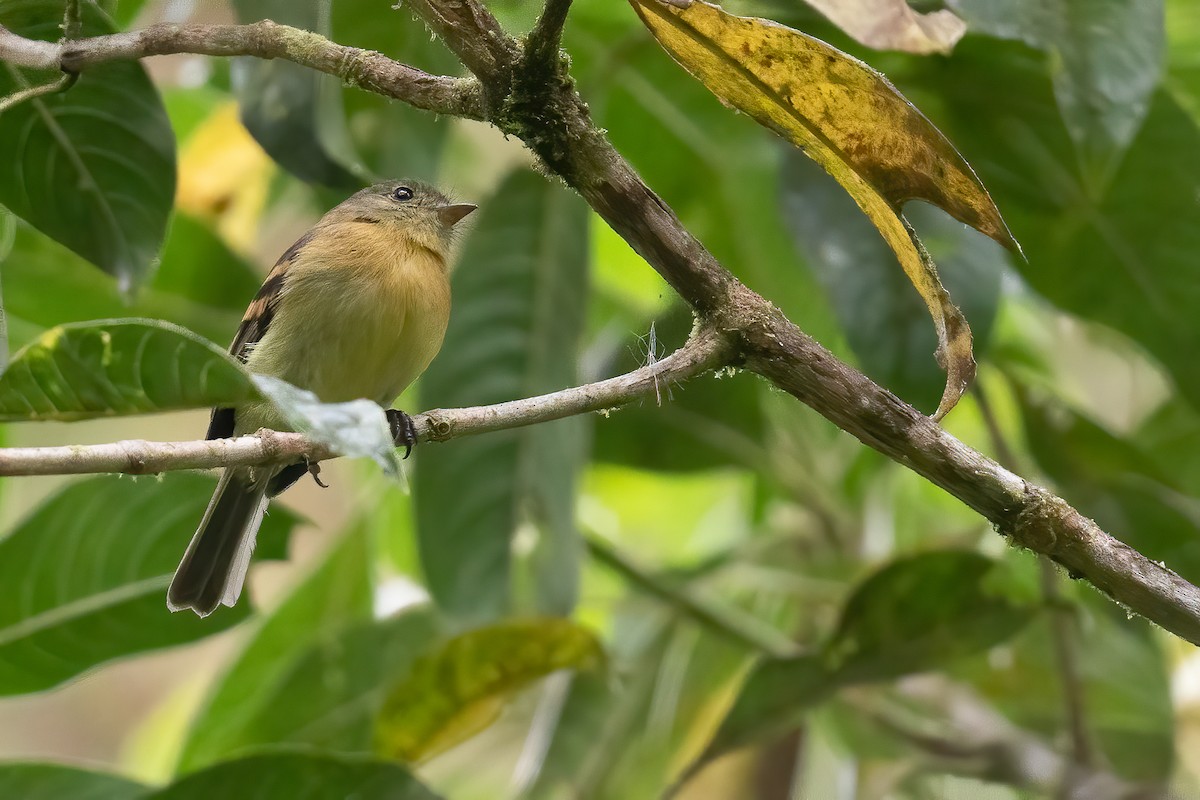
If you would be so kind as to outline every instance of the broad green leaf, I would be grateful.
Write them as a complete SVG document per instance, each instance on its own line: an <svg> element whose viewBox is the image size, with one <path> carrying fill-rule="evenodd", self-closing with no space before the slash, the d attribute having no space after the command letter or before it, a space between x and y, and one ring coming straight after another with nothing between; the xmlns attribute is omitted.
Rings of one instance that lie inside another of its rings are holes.
<svg viewBox="0 0 1200 800"><path fill-rule="evenodd" d="M111 16L120 28L129 29L137 16L145 5L146 0L99 0L99 4L104 11Z"/></svg>
<svg viewBox="0 0 1200 800"><path fill-rule="evenodd" d="M1173 465L1158 463L1137 439L1124 440L1073 411L1029 398L1024 391L1018 392L1029 450L1042 471L1050 477L1068 500L1099 525L1146 556L1160 562L1192 581L1200 581L1200 501L1182 491L1174 479Z"/></svg>
<svg viewBox="0 0 1200 800"><path fill-rule="evenodd" d="M15 798L22 800L114 800L133 800L143 797L148 790L145 786L115 775L58 764L42 763L0 762L0 797Z"/></svg>
<svg viewBox="0 0 1200 800"><path fill-rule="evenodd" d="M183 213L175 213L162 256L162 263L147 288L157 293L175 295L210 309L220 309L241 314L257 292L262 282L261 274L242 257L236 254L211 230L202 222ZM225 328L216 341L232 340L237 323Z"/></svg>
<svg viewBox="0 0 1200 800"><path fill-rule="evenodd" d="M949 60L915 62L904 82L909 92L929 92L942 98L939 121L974 154L977 168L1006 209L1010 223L1023 242L1029 261L1015 264L1031 287L1059 307L1115 328L1139 342L1165 366L1186 398L1200 409L1200 369L1193 354L1200 349L1200 328L1194 324L1196 307L1200 307L1200 263L1191 254L1200 251L1200 164L1193 155L1200 150L1200 128L1167 92L1155 92L1145 119L1109 180L1098 183L1080 169L1077 151L1060 117L1050 78L1053 65L1023 47L973 37L962 42ZM995 83L985 95L979 91L980 81Z"/></svg>
<svg viewBox="0 0 1200 800"><path fill-rule="evenodd" d="M1164 84L1200 125L1200 14L1196 13L1195 5L1189 0L1166 0L1166 24L1168 51L1168 71Z"/></svg>
<svg viewBox="0 0 1200 800"><path fill-rule="evenodd" d="M406 770L398 764L361 758L338 757L310 752L272 752L219 763L199 772L188 775L164 789L145 795L145 800L211 800L215 798L261 797L294 800L328 800L332 798L353 798L357 800L438 800L438 796L422 785Z"/></svg>
<svg viewBox="0 0 1200 800"><path fill-rule="evenodd" d="M215 485L211 478L179 473L163 479L94 478L76 483L49 499L0 543L0 695L46 690L103 662L132 654L194 641L228 628L249 615L246 603L205 621L190 614L169 614L165 604L165 588L205 509ZM280 558L295 517L279 508L266 517L259 535L258 557Z"/></svg>
<svg viewBox="0 0 1200 800"><path fill-rule="evenodd" d="M159 97L141 65L134 61L116 61L86 69L71 90L30 100L0 114L0 152L7 154L0 162L0 201L18 216L117 278L123 291L129 292L150 275L163 240L175 190L175 141ZM0 24L26 37L56 41L62 36L63 3L56 0L8 0L0 5ZM60 73L27 71L0 65L0 97L29 86L54 81ZM109 18L91 2L81 2L84 35L108 34L115 30Z"/></svg>
<svg viewBox="0 0 1200 800"><path fill-rule="evenodd" d="M105 320L55 327L15 354L7 370L0 377L0 421L43 420L68 420L234 404L256 397L253 386L239 364L217 346L178 326L152 320Z"/></svg>
<svg viewBox="0 0 1200 800"><path fill-rule="evenodd" d="M531 172L520 172L506 180L481 212L452 279L454 309L442 352L421 380L421 405L427 408L479 405L522 398L575 385L578 342L587 294L587 213L580 199ZM414 480L421 561L428 587L439 605L452 615L475 622L501 616L509 606L514 577L512 543L517 527L531 521L538 533L528 567L530 606L547 613L568 614L576 599L580 548L574 526L575 480L585 452L586 419L578 417L422 448Z"/></svg>
<svg viewBox="0 0 1200 800"><path fill-rule="evenodd" d="M173 219L160 267L132 301L122 294L115 281L92 268L84 259L26 225L17 225L11 253L0 256L0 273L6 312L22 325L13 335L14 348L25 345L43 329L66 323L124 317L143 317L173 322L218 343L231 339L247 303L254 295L261 280L246 262L228 251L213 234L196 221L177 212Z"/></svg>
<svg viewBox="0 0 1200 800"><path fill-rule="evenodd" d="M811 162L795 153L786 160L782 202L798 246L824 286L859 363L867 374L920 409L934 408L941 394L945 378L928 356L938 344L928 325L926 311L894 267L894 257L866 218L857 213L852 200ZM942 270L945 284L972 323L976 352L986 352L1006 263L1004 251L989 239L928 206L917 204L910 211L911 220Z"/></svg>
<svg viewBox="0 0 1200 800"><path fill-rule="evenodd" d="M955 404L974 376L970 328L938 279L935 266L898 209L909 199L925 199L1008 247L1018 249L984 187L948 140L877 72L824 43L775 23L731 15L701 0L673 6L653 0L629 0L645 23L666 50L716 95L800 147L841 183L880 231L930 310L938 336L938 360L948 372L948 381L935 417L942 418Z"/></svg>
<svg viewBox="0 0 1200 800"><path fill-rule="evenodd" d="M728 750L770 736L796 723L802 716L843 686L890 680L912 673L941 668L958 658L984 650L1008 639L1031 619L1031 611L1007 600L995 561L968 551L932 551L896 559L862 583L845 602L837 628L818 654L789 659L764 659L750 674L708 748L693 769Z"/></svg>
<svg viewBox="0 0 1200 800"><path fill-rule="evenodd" d="M373 174L383 178L408 177L435 182L439 179L440 159L451 126L448 121L399 101L358 89L346 89L342 95L349 137ZM440 40L430 36L426 27L406 10L384 0L336 0L332 6L332 39L340 43L379 52L432 74L455 74L463 68Z"/></svg>
<svg viewBox="0 0 1200 800"><path fill-rule="evenodd" d="M377 722L377 747L382 754L405 761L419 761L453 746L490 724L510 696L533 681L562 669L586 670L598 666L604 656L600 644L591 632L566 619L547 618L509 621L468 632L451 639L417 661L409 674L388 692Z"/></svg>
<svg viewBox="0 0 1200 800"><path fill-rule="evenodd" d="M296 703L306 708L303 696L276 697L276 691L305 650L321 642L329 643L345 626L370 618L372 603L369 546L364 530L356 527L337 542L309 577L300 582L288 598L265 620L214 687L193 722L189 735L181 749L177 769L181 773L191 772L256 745L267 744L255 732L259 719L280 711L280 704ZM265 518L273 519L275 511Z"/></svg>
<svg viewBox="0 0 1200 800"><path fill-rule="evenodd" d="M765 422L760 402L759 382L743 377L720 379L706 373L681 384L664 382L657 392L612 413L599 424L593 448L595 460L649 469L689 472L727 467L731 461L753 468L765 468ZM623 374L647 363L651 346L659 358L685 342L694 322L689 308L678 303L654 323L654 337L627 341L616 352L616 357L604 369L604 374Z"/></svg>
<svg viewBox="0 0 1200 800"><path fill-rule="evenodd" d="M923 13L914 10L903 0L805 0L860 43L875 49L904 51L922 54L948 52L966 31L966 24L951 11L944 9Z"/></svg>
<svg viewBox="0 0 1200 800"><path fill-rule="evenodd" d="M763 740L796 724L813 708L828 699L839 686L838 678L815 656L801 656L790 659L766 659L751 672L715 736L699 763L704 763L723 753L756 740Z"/></svg>
<svg viewBox="0 0 1200 800"><path fill-rule="evenodd" d="M1047 52L1057 67L1053 70L1055 98L1071 137L1089 158L1101 161L1096 165L1103 170L1130 143L1145 116L1160 79L1165 48L1163 0L1011 0L1002 4L991 0L948 0L948 4L967 21L970 29L994 36L1019 40Z"/></svg>
<svg viewBox="0 0 1200 800"><path fill-rule="evenodd" d="M1144 421L1130 437L1159 467L1162 473L1170 475L1173 483L1186 493L1200 498L1200 414L1178 396L1168 401Z"/></svg>
<svg viewBox="0 0 1200 800"><path fill-rule="evenodd" d="M868 578L852 594L843 609L837 629L825 646L825 662L846 682L889 680L908 673L934 669L953 659L983 650L1009 638L1031 619L1031 609L1017 605L1006 597L998 563L974 552L945 550L898 558Z"/></svg>
<svg viewBox="0 0 1200 800"><path fill-rule="evenodd" d="M1082 586L1076 601L1070 605L1077 673L1084 705L1083 714L1090 739L1097 752L1117 775L1133 780L1169 781L1176 752L1176 720L1171 697L1171 672L1163 638L1144 619L1127 617L1127 613L1088 587ZM1029 626L1004 647L1001 658L976 658L957 666L952 673L970 681L975 690L1018 725L1051 741L1071 724L1066 718L1062 690L1062 673L1053 638L1059 635L1047 614L1040 622Z"/></svg>
<svg viewBox="0 0 1200 800"><path fill-rule="evenodd" d="M387 690L412 668L414 662L438 643L443 634L437 617L429 607L416 607L391 618L355 624L311 643L304 651L292 651L292 662L265 691L260 691L260 701L253 704L254 716L246 721L238 740L245 745L282 743L303 744L319 748L322 752L363 753L371 752L373 729Z"/></svg>
<svg viewBox="0 0 1200 800"><path fill-rule="evenodd" d="M341 107L341 86L338 79L281 59L267 60L245 57L235 62L235 80L243 124L271 157L285 169L305 181L344 190L359 189L365 182L345 128L345 120ZM267 19L325 35L329 34L331 0L233 0L238 22L247 23Z"/></svg>
<svg viewBox="0 0 1200 800"><path fill-rule="evenodd" d="M254 375L252 379L259 392L275 404L291 430L304 433L312 440L327 446L346 457L372 457L389 476L398 477L402 474L400 462L384 409L373 401L364 399L338 403L322 403L316 395L275 378L263 375Z"/></svg>

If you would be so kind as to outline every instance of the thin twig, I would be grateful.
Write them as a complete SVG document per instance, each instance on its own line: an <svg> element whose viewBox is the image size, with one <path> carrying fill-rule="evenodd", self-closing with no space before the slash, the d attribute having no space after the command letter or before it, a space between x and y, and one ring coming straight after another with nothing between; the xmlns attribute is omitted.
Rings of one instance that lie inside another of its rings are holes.
<svg viewBox="0 0 1200 800"><path fill-rule="evenodd" d="M53 82L29 87L0 99L0 114L26 101L39 97L64 91L72 86L78 78L78 74L64 73Z"/></svg>
<svg viewBox="0 0 1200 800"><path fill-rule="evenodd" d="M783 634L752 616L738 613L734 609L718 605L682 586L672 586L636 563L612 544L594 534L584 534L584 542L591 556L624 577L631 583L718 634L759 653L777 658L793 657L800 654L799 646Z"/></svg>
<svg viewBox="0 0 1200 800"><path fill-rule="evenodd" d="M301 434L265 431L235 439L180 442L128 441L97 445L0 449L0 476L109 473L150 474L172 471L291 462L304 459L315 462L335 457L332 451L314 444ZM572 415L616 407L653 392L656 380L681 381L721 365L728 359L729 349L721 337L709 331L694 336L684 347L654 365L621 376L540 396L487 406L452 409L436 409L413 417L419 441L440 441L544 422Z"/></svg>
<svg viewBox="0 0 1200 800"><path fill-rule="evenodd" d="M526 39L526 68L553 72L553 62L558 57L564 28L572 0L547 0L542 13Z"/></svg>
<svg viewBox="0 0 1200 800"><path fill-rule="evenodd" d="M63 39L68 40L78 39L82 30L82 24L80 4L80 0L66 0L62 30L63 30Z"/></svg>

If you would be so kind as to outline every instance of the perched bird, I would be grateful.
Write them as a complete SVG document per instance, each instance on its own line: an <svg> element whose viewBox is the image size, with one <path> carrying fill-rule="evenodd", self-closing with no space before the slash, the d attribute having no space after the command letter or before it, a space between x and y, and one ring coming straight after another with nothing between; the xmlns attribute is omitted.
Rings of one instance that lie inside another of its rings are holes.
<svg viewBox="0 0 1200 800"><path fill-rule="evenodd" d="M245 313L230 350L251 372L272 376L315 393L325 403L368 398L386 407L423 372L440 348L448 322L450 303L447 261L455 225L477 206L453 203L435 188L413 181L394 181L365 188L334 208L282 255ZM189 609L205 617L222 604L233 606L241 592L259 526L270 498L287 488L310 470L304 462L284 466L227 468L168 588L167 605L173 611ZM286 429L269 402L213 410L206 439L226 438L255 432L261 428ZM397 442L411 449L416 437L410 417L394 409L387 413Z"/></svg>

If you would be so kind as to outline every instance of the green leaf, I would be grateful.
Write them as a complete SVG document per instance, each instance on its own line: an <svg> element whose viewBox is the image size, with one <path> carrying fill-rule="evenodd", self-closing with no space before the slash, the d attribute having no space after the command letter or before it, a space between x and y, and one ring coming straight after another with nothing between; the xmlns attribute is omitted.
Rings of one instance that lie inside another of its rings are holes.
<svg viewBox="0 0 1200 800"><path fill-rule="evenodd" d="M209 309L220 309L241 314L258 291L263 278L254 267L234 252L211 230L202 222L183 213L176 213L173 218L160 266L147 288L155 292L178 296ZM237 324L225 328L218 340L232 339Z"/></svg>
<svg viewBox="0 0 1200 800"><path fill-rule="evenodd" d="M929 326L926 309L895 268L893 254L847 194L809 160L793 153L785 160L783 206L799 248L821 281L855 355L867 374L920 409L933 411L942 393L944 376L930 356L937 348L937 338ZM914 204L906 213L936 261L943 282L971 322L976 353L986 352L999 298L1001 278L1007 260L1001 246L929 206Z"/></svg>
<svg viewBox="0 0 1200 800"><path fill-rule="evenodd" d="M521 398L575 385L577 348L587 294L587 213L578 197L530 172L520 172L506 180L490 203L485 204L451 281L455 307L441 354L421 380L422 407L471 406ZM415 479L420 556L428 587L440 606L453 615L476 621L501 616L508 607L513 577L511 549L514 532L527 519L538 527L537 542L530 557L532 607L545 612L567 614L576 601L580 547L574 525L575 479L585 452L586 419L577 417L546 424L499 432L422 449Z"/></svg>
<svg viewBox="0 0 1200 800"><path fill-rule="evenodd" d="M970 328L939 281L935 266L899 209L910 199L923 199L1016 251L1017 246L982 184L948 140L881 75L857 60L812 37L769 21L732 15L702 0L678 6L648 0L629 0L645 24L671 56L717 96L797 146L835 177L879 230L929 309L938 337L938 363L947 370L947 383L934 418L948 414L974 377Z"/></svg>
<svg viewBox="0 0 1200 800"><path fill-rule="evenodd" d="M1053 71L1055 98L1071 137L1090 158L1102 160L1115 158L1130 143L1143 119L1161 76L1165 45L1163 0L1011 0L1002 4L991 0L947 0L947 4L966 20L970 29L994 36L1019 40L1047 52L1057 67Z"/></svg>
<svg viewBox="0 0 1200 800"><path fill-rule="evenodd" d="M253 704L255 715L246 721L238 740L244 744L290 743L312 745L323 752L370 753L374 726L388 688L410 671L414 662L440 640L442 632L438 618L429 607L410 608L392 618L355 624L319 639L295 655L291 663L261 695L261 701Z"/></svg>
<svg viewBox="0 0 1200 800"><path fill-rule="evenodd" d="M175 141L159 97L141 65L135 61L117 61L88 68L68 91L30 100L0 114L0 151L9 155L0 162L0 201L17 215L115 277L124 291L128 292L150 275L163 240L175 193ZM57 0L8 0L0 6L0 24L28 38L58 41L64 5ZM4 65L0 70L0 96L57 79L58 72L31 72ZM84 35L114 33L114 25L93 3L81 2Z"/></svg>
<svg viewBox="0 0 1200 800"><path fill-rule="evenodd" d="M137 16L145 5L146 0L100 0L100 5L106 13L110 15L120 28L129 29Z"/></svg>
<svg viewBox="0 0 1200 800"><path fill-rule="evenodd" d="M508 697L535 680L562 669L586 670L598 666L604 656L599 642L591 632L566 619L548 618L508 621L455 636L414 663L411 672L389 691L377 722L378 750L390 757L408 761L421 760L451 747L491 723Z"/></svg>
<svg viewBox="0 0 1200 800"><path fill-rule="evenodd" d="M803 656L780 660L768 659L757 665L750 674L699 763L705 763L722 753L757 740L763 740L796 724L813 708L828 699L839 686L837 679L816 656Z"/></svg>
<svg viewBox="0 0 1200 800"><path fill-rule="evenodd" d="M346 457L372 457L389 476L397 477L401 476L401 464L384 410L376 403L366 399L337 403L324 403L313 393L267 375L253 375L252 380L257 389L276 406L291 430L304 433L312 440L327 446Z"/></svg>
<svg viewBox="0 0 1200 800"><path fill-rule="evenodd" d="M43 329L66 323L124 317L144 317L172 322L217 342L231 339L249 299L253 297L262 280L246 262L230 252L207 228L185 215L175 214L160 267L132 301L121 293L116 282L96 270L80 257L26 225L17 225L11 253L0 256L0 273L6 312L21 324L12 337L14 348L26 344Z"/></svg>
<svg viewBox="0 0 1200 800"><path fill-rule="evenodd" d="M1190 0L1167 0L1166 11L1166 30L1168 34L1168 73L1165 83L1182 105L1200 125L1200 18Z"/></svg>
<svg viewBox="0 0 1200 800"><path fill-rule="evenodd" d="M404 768L394 763L310 753L292 753L280 752L254 755L238 760L222 762L200 772L194 773L163 789L145 796L145 800L210 800L214 798L246 797L248 792L258 797L294 800L327 800L331 798L353 798L357 800L438 800L438 796L422 785Z"/></svg>
<svg viewBox="0 0 1200 800"><path fill-rule="evenodd" d="M237 404L257 396L242 366L215 345L178 326L152 320L103 320L95 322L66 325L54 328L16 354L0 379L0 421L41 420L68 420Z"/></svg>
<svg viewBox="0 0 1200 800"><path fill-rule="evenodd" d="M346 535L332 547L322 562L262 624L214 687L196 717L180 753L177 770L187 774L255 745L266 744L256 733L257 721L281 710L280 703L308 706L301 695L278 698L274 695L301 654L318 642L327 641L348 624L370 618L372 603L369 543L361 526ZM265 519L272 520L275 510Z"/></svg>
<svg viewBox="0 0 1200 800"><path fill-rule="evenodd" d="M434 182L438 181L440 160L451 126L448 121L395 100L370 92L348 88L341 93L349 136L372 173L383 178L409 177ZM430 36L427 28L408 11L384 0L338 0L332 4L332 38L336 42L379 52L434 75L455 74L461 71L461 65L440 40Z"/></svg>
<svg viewBox="0 0 1200 800"><path fill-rule="evenodd" d="M1087 732L1098 753L1116 774L1131 780L1169 781L1175 759L1176 720L1171 697L1171 668L1162 637L1143 619L1126 617L1126 612L1087 587L1083 587L1070 607L1075 649L1079 655L1075 663ZM1061 668L1054 640L1058 635L1048 615L1041 623L1031 625L1007 645L1002 659L973 659L955 668L955 675L968 679L977 692L1019 726L1052 741L1072 723L1065 716Z"/></svg>
<svg viewBox="0 0 1200 800"><path fill-rule="evenodd" d="M1042 470L1052 478L1068 500L1098 524L1152 560L1159 561L1191 581L1200 581L1200 501L1184 493L1174 479L1173 465L1160 464L1141 448L1141 441L1122 439L1071 410L1035 400L1018 391L1029 450Z"/></svg>
<svg viewBox="0 0 1200 800"><path fill-rule="evenodd" d="M181 555L204 512L215 482L199 475L177 474L161 480L94 478L73 484L47 501L0 543L0 680L0 694L31 692L49 688L101 663L124 656L198 640L232 626L250 614L245 604L205 621L190 614L169 614L165 604L165 590ZM265 519L259 535L258 557L279 558L296 517L278 509Z"/></svg>
<svg viewBox="0 0 1200 800"><path fill-rule="evenodd" d="M1189 495L1200 498L1200 413L1177 396L1167 402L1145 420L1129 438L1133 442L1156 463L1163 474L1170 475L1172 483Z"/></svg>
<svg viewBox="0 0 1200 800"><path fill-rule="evenodd" d="M133 800L144 797L147 787L118 776L58 764L38 763L0 762L0 796L25 800L118 800Z"/></svg>
<svg viewBox="0 0 1200 800"><path fill-rule="evenodd" d="M305 181L343 190L359 189L365 182L345 128L345 121L341 107L341 87L338 79L282 59L267 60L245 57L235 61L235 79L243 124L269 155L285 169ZM238 22L247 23L267 19L325 35L329 34L330 0L233 0Z"/></svg>
<svg viewBox="0 0 1200 800"><path fill-rule="evenodd" d="M954 136L974 155L976 167L1005 209L1011 226L1024 243L1029 262L1015 264L1031 287L1063 309L1113 327L1134 339L1162 362L1192 405L1200 409L1200 372L1193 354L1200 349L1200 328L1193 323L1200 303L1200 264L1191 254L1200 251L1200 164L1193 155L1200 150L1200 128L1165 91L1153 95L1146 118L1110 179L1102 182L1081 171L1073 143L1061 121L1049 77L1050 66L1029 51L1006 43L968 38L945 62L924 61L914 66L910 88L921 87L943 97L943 115ZM978 86L1003 73L1006 79L981 94Z"/></svg>
<svg viewBox="0 0 1200 800"><path fill-rule="evenodd" d="M844 606L837 629L825 646L825 660L844 682L880 681L895 678L908 673L934 669L955 658L983 650L1009 638L1031 619L1031 610L1008 601L997 584L997 562L973 552L945 550L898 558L861 583Z"/></svg>
<svg viewBox="0 0 1200 800"><path fill-rule="evenodd" d="M984 650L1008 639L1030 620L1032 612L1005 599L996 562L970 551L933 551L896 559L863 582L845 603L838 626L819 654L787 659L764 659L750 674L708 748L692 770L730 749L767 738L795 724L808 712L842 686L896 679L910 673L940 668L958 658Z"/></svg>

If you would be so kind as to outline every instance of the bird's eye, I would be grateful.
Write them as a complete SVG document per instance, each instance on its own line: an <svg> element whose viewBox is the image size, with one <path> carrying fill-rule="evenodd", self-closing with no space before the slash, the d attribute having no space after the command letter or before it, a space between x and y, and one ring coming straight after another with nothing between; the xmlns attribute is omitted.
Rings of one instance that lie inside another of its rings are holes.
<svg viewBox="0 0 1200 800"><path fill-rule="evenodd" d="M414 195L413 190L406 186L399 186L392 193L393 200L402 201L406 201L412 199Z"/></svg>

